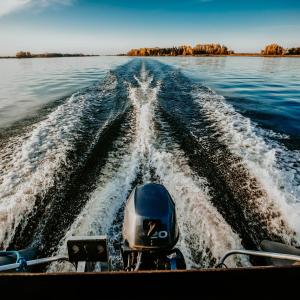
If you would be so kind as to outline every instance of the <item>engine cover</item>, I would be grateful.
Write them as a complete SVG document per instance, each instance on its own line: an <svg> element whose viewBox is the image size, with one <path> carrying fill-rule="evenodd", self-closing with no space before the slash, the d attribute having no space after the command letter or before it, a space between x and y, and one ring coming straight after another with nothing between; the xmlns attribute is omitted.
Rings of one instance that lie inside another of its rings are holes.
<svg viewBox="0 0 300 300"><path fill-rule="evenodd" d="M163 185L152 183L148 183L135 187L128 199L126 204L123 228L123 237L126 245L132 250L145 251L149 250L154 251L167 251L173 248L177 242L179 237L179 232L176 217L175 204L167 190Z"/></svg>

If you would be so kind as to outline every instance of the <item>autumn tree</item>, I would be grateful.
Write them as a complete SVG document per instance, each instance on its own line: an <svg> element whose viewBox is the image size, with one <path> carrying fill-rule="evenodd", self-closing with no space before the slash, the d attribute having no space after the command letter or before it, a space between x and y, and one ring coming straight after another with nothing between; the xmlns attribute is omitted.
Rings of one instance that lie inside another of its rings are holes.
<svg viewBox="0 0 300 300"><path fill-rule="evenodd" d="M164 48L147 48L133 49L128 52L127 55L132 56L176 56L180 55L184 56L191 55L200 55L204 54L209 55L225 55L232 54L234 51L229 51L227 47L223 45L217 44L203 44L205 45L198 44L193 48L188 45L183 45L178 47Z"/></svg>
<svg viewBox="0 0 300 300"><path fill-rule="evenodd" d="M20 51L16 53L16 57L19 58L31 58L32 56L30 52Z"/></svg>
<svg viewBox="0 0 300 300"><path fill-rule="evenodd" d="M264 55L284 55L286 51L285 50L283 47L277 44L269 44L271 45L267 45L264 50L263 50L260 52Z"/></svg>

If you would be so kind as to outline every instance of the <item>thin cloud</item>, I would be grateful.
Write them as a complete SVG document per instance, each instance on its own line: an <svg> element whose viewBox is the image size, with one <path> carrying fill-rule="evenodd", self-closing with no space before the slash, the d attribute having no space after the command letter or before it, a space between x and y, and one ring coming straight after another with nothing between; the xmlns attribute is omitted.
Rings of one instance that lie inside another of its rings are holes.
<svg viewBox="0 0 300 300"><path fill-rule="evenodd" d="M2 0L0 3L0 16L6 15L12 12L20 9L24 7L30 3L32 1L30 0Z"/></svg>
<svg viewBox="0 0 300 300"><path fill-rule="evenodd" d="M6 15L25 9L30 8L36 7L37 8L45 8L51 5L71 5L76 1L74 0L0 0L0 17Z"/></svg>

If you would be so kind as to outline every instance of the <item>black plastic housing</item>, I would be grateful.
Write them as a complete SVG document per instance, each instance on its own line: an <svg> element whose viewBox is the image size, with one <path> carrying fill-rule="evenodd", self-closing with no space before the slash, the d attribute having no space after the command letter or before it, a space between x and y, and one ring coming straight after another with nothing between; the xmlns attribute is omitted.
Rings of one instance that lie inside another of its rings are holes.
<svg viewBox="0 0 300 300"><path fill-rule="evenodd" d="M123 237L126 245L133 250L143 251L147 250L158 251L167 251L173 248L177 242L179 237L179 232L176 219L175 204L167 190L163 185L152 183L147 183L142 185L135 187L128 199L126 204L123 228Z"/></svg>

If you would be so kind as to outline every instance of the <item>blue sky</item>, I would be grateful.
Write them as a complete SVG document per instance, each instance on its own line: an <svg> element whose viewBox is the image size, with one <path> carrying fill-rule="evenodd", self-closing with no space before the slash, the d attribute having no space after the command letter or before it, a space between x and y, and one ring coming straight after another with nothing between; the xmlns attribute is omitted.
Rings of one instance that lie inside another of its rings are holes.
<svg viewBox="0 0 300 300"><path fill-rule="evenodd" d="M221 43L238 52L256 52L269 43L276 42L285 47L300 46L300 0L183 0L179 1L175 0L97 0L0 0L0 55L13 55L20 50L27 50L34 53L43 52L77 52L107 54L123 53L132 48L157 46L164 47L185 44L194 45L198 43Z"/></svg>

